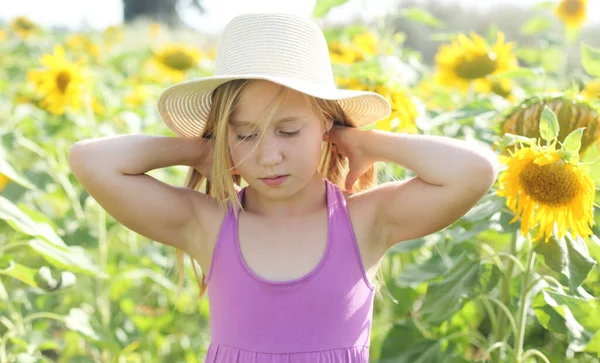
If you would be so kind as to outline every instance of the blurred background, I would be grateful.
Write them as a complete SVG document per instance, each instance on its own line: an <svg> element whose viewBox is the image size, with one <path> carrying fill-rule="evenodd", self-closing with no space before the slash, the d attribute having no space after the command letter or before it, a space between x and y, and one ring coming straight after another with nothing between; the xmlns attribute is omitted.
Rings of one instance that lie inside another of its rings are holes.
<svg viewBox="0 0 600 363"><path fill-rule="evenodd" d="M229 20L240 13L268 11L287 12L307 16L312 14L317 0L280 1L276 0L257 0L253 1L231 0L106 0L102 1L86 0L25 0L16 2L4 2L0 4L0 19L5 22L22 15L47 28L75 31L101 30L111 26L141 22L158 22L164 26L183 31L197 31L208 36L211 43ZM536 7L545 2L534 0L374 0L349 0L329 12L319 23L324 27L341 25L364 24L385 21L386 27L405 33L407 44L425 55L425 59L431 60L439 44L430 37L438 29L408 21L398 13L399 9L417 6L443 22L445 32L485 32L491 24L503 30L509 40L525 45L539 44L539 37L533 31L522 33L522 27L537 14ZM600 33L600 1L591 0L587 5L586 20L582 30L581 38L593 45L600 41L596 35ZM538 26L548 27L545 23L538 22ZM535 28L533 23L529 23L530 29Z"/></svg>
<svg viewBox="0 0 600 363"><path fill-rule="evenodd" d="M521 174L505 167L501 179L471 212L446 229L422 238L397 244L386 255L378 278L371 343L371 361L384 363L545 362L600 363L600 237L600 0L244 0L6 0L0 2L0 362L121 363L202 362L210 341L208 299L197 297L200 289L189 257L180 265L173 249L139 235L117 223L82 188L69 169L68 150L73 143L88 138L136 133L173 136L155 112L157 96L172 83L212 74L218 37L225 24L239 13L277 11L312 17L324 30L338 87L379 92L393 104L391 116L370 126L379 130L447 136L492 148L506 164L529 166L531 189L507 188L505 183L518 183ZM188 168L178 166L151 171L147 174L172 185L184 186ZM555 221L573 234L533 244L532 234L542 224L551 232ZM380 183L414 176L408 169L383 163L377 168ZM565 146L549 171L533 162L539 159L550 160L558 154L547 141L553 137ZM183 265L184 279L180 281L177 268Z"/></svg>

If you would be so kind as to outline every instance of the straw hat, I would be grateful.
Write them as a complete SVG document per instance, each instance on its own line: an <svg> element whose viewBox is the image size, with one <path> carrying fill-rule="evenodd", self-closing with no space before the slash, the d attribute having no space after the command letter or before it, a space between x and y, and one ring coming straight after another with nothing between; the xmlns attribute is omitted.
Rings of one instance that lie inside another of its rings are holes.
<svg viewBox="0 0 600 363"><path fill-rule="evenodd" d="M234 79L258 79L267 80L318 98L338 101L341 106L359 127L369 124L389 116L391 112L391 106L383 96L374 92L338 89L335 84L326 40L320 28L311 20L287 14L265 13L267 14L244 14L235 17L227 24L218 43L213 76L194 79L177 83L163 90L158 99L157 110L163 121L176 135L184 137L198 136L202 134L210 108L212 91L220 85Z"/></svg>

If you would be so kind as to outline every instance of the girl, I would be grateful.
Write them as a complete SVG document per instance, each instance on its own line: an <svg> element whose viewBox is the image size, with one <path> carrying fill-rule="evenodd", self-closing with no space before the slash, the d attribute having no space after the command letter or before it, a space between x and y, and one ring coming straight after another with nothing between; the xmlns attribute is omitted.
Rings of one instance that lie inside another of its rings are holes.
<svg viewBox="0 0 600 363"><path fill-rule="evenodd" d="M206 362L368 362L375 275L383 257L394 244L434 233L459 219L487 193L497 177L496 154L450 138L389 133L358 128L388 116L391 108L383 96L368 92L340 90L335 87L325 37L312 21L285 14L246 14L235 18L226 26L219 44L214 76L179 83L164 90L158 101L158 111L165 123L177 136L126 135L80 141L68 153L72 171L85 188L118 222L148 238L177 248L196 260L204 273L200 286L207 288L211 314L211 342ZM392 162L414 171L416 178L375 186L374 162ZM175 165L190 166L186 188L170 186L144 174L150 170Z"/></svg>

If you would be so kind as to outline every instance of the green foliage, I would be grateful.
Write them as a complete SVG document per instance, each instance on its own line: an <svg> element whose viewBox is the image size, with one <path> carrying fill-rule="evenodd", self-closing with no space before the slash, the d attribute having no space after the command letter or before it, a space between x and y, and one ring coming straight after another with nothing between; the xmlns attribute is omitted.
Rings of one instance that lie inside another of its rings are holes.
<svg viewBox="0 0 600 363"><path fill-rule="evenodd" d="M68 50L69 56L90 56L83 109L54 116L41 107L33 85L27 82L27 71L39 67L37 61L56 44L64 44L68 35L50 31L28 42L13 37L0 43L0 173L11 181L0 193L0 362L202 362L210 341L208 301L196 299L198 289L190 264L186 264L186 281L178 297L173 250L127 230L103 210L80 185L69 170L67 154L70 145L84 138L129 133L167 134L154 109L157 95L173 81L146 74L145 62L152 53L151 40L144 44L145 34L127 33L125 43L105 42L102 33L87 34L96 45L105 44L97 59L87 51ZM515 362L552 361L596 362L600 360L600 241L596 235L587 240L569 235L565 238L532 244L529 237L520 235L520 221L508 210L495 185L467 214L447 228L418 239L398 243L389 250L381 266L385 284L375 306L371 344L372 362L411 362L415 363ZM429 94L420 87L433 78L433 70L421 61L422 55L400 41L405 35L378 28L381 43L376 53L353 64L335 65L335 74L365 82L398 82L418 106L417 128L420 134L449 136L492 148L505 156L514 145L535 143L536 139L500 132L496 121L521 100L546 93L549 89L572 90L569 98L578 96L571 83L573 75L563 73L563 44L548 35L549 18L540 14L521 26L523 34L545 36L543 48L516 46L515 51L522 63L519 68L491 76L490 81L510 81L511 99L473 89L466 94L433 85ZM443 22L419 7L402 8L399 16L430 28L446 30ZM573 164L579 160L583 128L576 126L560 145L560 150ZM600 52L581 42L582 69L591 77L600 77ZM546 107L538 120L542 138L551 143L559 133L557 115ZM344 28L326 29L327 38L349 44L354 36L377 28L360 24ZM595 183L600 188L600 148L596 141L581 158ZM152 176L174 185L182 185L185 175L178 167L152 171ZM378 174L381 182L411 177L411 171L388 165ZM321 19L347 0L318 0L312 17ZM212 60L205 59L185 76L189 79L211 73ZM134 106L126 101L139 84L146 86L150 95ZM600 236L600 214L595 213L595 233ZM446 41L447 36L441 33L435 38Z"/></svg>

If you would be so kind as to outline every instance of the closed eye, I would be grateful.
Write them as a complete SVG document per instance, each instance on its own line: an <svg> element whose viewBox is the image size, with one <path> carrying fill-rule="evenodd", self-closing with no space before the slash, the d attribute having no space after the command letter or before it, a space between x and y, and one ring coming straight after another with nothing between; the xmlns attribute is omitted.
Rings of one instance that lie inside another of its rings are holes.
<svg viewBox="0 0 600 363"><path fill-rule="evenodd" d="M258 134L254 134L247 136L241 135L237 135L237 139L242 141L246 141L254 139L257 135Z"/></svg>
<svg viewBox="0 0 600 363"><path fill-rule="evenodd" d="M291 137L296 136L300 133L300 130L296 130L298 131L288 132L281 131L281 135L282 134L287 137Z"/></svg>

